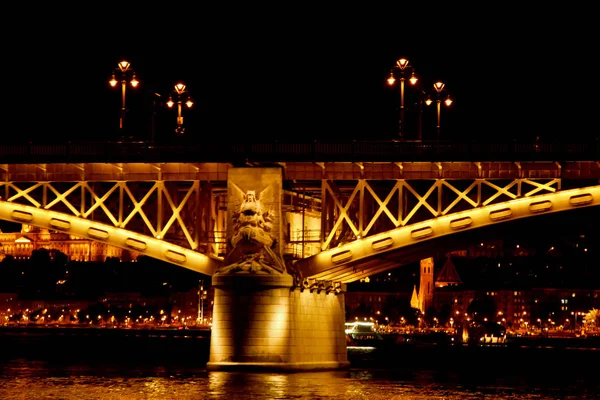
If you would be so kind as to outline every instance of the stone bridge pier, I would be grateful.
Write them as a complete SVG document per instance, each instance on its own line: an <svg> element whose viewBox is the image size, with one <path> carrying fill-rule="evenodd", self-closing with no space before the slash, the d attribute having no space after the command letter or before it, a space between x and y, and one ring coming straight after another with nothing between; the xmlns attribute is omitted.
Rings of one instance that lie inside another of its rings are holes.
<svg viewBox="0 0 600 400"><path fill-rule="evenodd" d="M209 363L207 370L257 370L294 371L343 369L348 367L345 328L344 286L336 288L304 288L297 285L298 278L284 262L281 253L283 242L281 215L281 170L277 168L233 168L228 171L228 219L228 253L223 266L216 271L211 283L215 289Z"/></svg>

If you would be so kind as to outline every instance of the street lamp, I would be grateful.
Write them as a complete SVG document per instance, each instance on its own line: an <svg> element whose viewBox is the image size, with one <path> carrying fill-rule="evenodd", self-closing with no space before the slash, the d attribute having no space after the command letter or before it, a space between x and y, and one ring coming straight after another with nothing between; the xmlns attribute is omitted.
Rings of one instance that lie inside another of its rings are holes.
<svg viewBox="0 0 600 400"><path fill-rule="evenodd" d="M198 324L202 325L203 324L204 316L204 301L206 293L205 289L204 291L203 281L204 280L200 280L199 283L199 292L198 290L199 298L198 316L197 320Z"/></svg>
<svg viewBox="0 0 600 400"><path fill-rule="evenodd" d="M405 121L404 116L405 112L404 101L404 84L405 80L404 73L407 68L411 68L412 72L411 76L408 81L413 85L417 84L418 79L415 75L414 68L411 66L409 66L409 60L402 58L398 60L393 68L399 69L400 73L400 100L399 131L399 138L401 141L404 140L404 129ZM392 69L389 77L387 81L390 86L393 86L396 80Z"/></svg>
<svg viewBox="0 0 600 400"><path fill-rule="evenodd" d="M448 93L445 89L445 85L442 81L438 81L432 85L436 92L437 116L437 140L439 141L440 137L441 123L440 125L441 115L441 109L442 97L446 96L444 103L446 106L450 106L453 102ZM429 96L425 102L429 107L433 102Z"/></svg>
<svg viewBox="0 0 600 400"><path fill-rule="evenodd" d="M182 110L182 105L185 104L187 108L191 108L194 104L190 97L185 84L181 83L177 83L174 87L175 101L173 99L173 95L169 96L169 98L166 104L168 108L173 108L174 105L177 104L177 124L176 133L180 134L184 133L183 121Z"/></svg>
<svg viewBox="0 0 600 400"><path fill-rule="evenodd" d="M128 61L123 60L118 63L118 68L116 68L109 83L111 87L116 87L118 83L116 73L120 74L121 84L121 91L122 103L120 121L120 128L121 132L124 132L124 122L127 109L126 108L126 99L127 77L130 72L132 76L129 82L134 89L139 85L139 81L136 79L136 75Z"/></svg>

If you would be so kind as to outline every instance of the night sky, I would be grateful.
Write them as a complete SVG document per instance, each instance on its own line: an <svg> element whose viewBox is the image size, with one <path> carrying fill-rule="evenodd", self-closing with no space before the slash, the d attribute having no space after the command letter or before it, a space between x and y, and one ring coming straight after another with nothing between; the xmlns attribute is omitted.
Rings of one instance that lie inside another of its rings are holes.
<svg viewBox="0 0 600 400"><path fill-rule="evenodd" d="M538 135L544 140L598 140L595 51L598 31L586 20L591 10L546 9L529 11L515 8L481 10L469 8L407 10L345 5L337 10L312 7L282 9L264 5L223 5L220 10L180 6L167 10L124 9L109 5L97 10L59 10L55 4L43 10L36 6L20 23L19 29L6 26L2 30L4 41L4 105L1 113L5 141L119 140L120 92L108 86L108 80L121 58L130 61L142 85L127 92L128 118L125 122L135 140L150 140L153 113L156 140L163 143L173 142L176 112L153 104L153 92L166 99L177 81L185 82L196 104L192 110L184 110L187 140L192 143L207 141L290 141L397 140L399 89L387 86L386 79L397 58L408 58L429 93L435 80L442 80L455 102L450 109L442 108L442 140L532 140ZM405 98L407 106L405 139L416 139L416 90L407 86ZM436 110L433 105L423 111L423 139L435 139Z"/></svg>

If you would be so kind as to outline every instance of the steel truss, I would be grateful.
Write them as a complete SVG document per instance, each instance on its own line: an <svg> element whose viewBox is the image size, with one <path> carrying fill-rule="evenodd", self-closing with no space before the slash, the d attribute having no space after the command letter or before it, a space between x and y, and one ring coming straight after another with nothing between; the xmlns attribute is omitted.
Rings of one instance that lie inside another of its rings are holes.
<svg viewBox="0 0 600 400"><path fill-rule="evenodd" d="M322 234L321 251L368 236L452 213L483 207L510 200L529 197L544 193L553 193L561 189L561 178L539 180L529 179L495 180L482 179L449 181L445 179L410 181L404 179L377 181L360 179L352 182L345 181L343 187L337 182L329 180L322 181Z"/></svg>
<svg viewBox="0 0 600 400"><path fill-rule="evenodd" d="M267 164L284 169L284 192L291 198L288 213L309 209L321 214L321 230L301 237L315 237L315 245L323 251L361 238L465 210L471 210L505 201L596 184L600 176L600 161L570 161L566 162L296 162ZM5 201L63 213L124 229L210 255L223 256L226 251L227 211L227 172L233 165L225 163L93 163L88 164L56 163L52 164L0 164L0 198ZM315 254L302 251L304 257ZM266 166L255 162L256 167Z"/></svg>
<svg viewBox="0 0 600 400"><path fill-rule="evenodd" d="M546 193L526 196L496 203L489 202L484 205L461 212L453 212L403 226L346 243L320 252L312 257L305 258L297 261L295 266L303 277L324 281L348 283L370 275L380 273L404 264L432 256L438 249L443 249L448 236L487 227L495 224L516 221L524 218L590 207L598 207L600 203L600 185L589 186L552 191Z"/></svg>
<svg viewBox="0 0 600 400"><path fill-rule="evenodd" d="M212 187L210 182L197 180L191 181L158 181L102 181L94 182L86 181L64 182L0 182L0 191L2 200L67 214L139 233L158 239L167 241L189 249L216 256L222 253L225 242L225 218L219 216L219 205L224 194Z"/></svg>

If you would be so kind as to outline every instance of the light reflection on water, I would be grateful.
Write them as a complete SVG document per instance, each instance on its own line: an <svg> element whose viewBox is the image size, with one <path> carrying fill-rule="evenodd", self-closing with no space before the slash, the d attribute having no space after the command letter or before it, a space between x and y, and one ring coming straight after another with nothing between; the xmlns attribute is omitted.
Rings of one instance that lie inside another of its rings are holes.
<svg viewBox="0 0 600 400"><path fill-rule="evenodd" d="M83 360L80 353L59 350L43 357L36 354L38 350L29 352L27 357L18 356L23 350L15 351L15 344L0 347L0 391L0 400L162 400L215 399L224 400L247 399L316 399L339 400L367 399L372 400L481 400L600 399L600 385L594 367L585 367L596 362L598 352L571 352L567 353L518 351L514 352L456 352L452 349L431 351L424 349L412 352L407 350L348 349L352 367L349 371L290 373L246 373L206 371L206 353L182 352L183 357L163 359L128 353L123 349Z"/></svg>
<svg viewBox="0 0 600 400"><path fill-rule="evenodd" d="M506 382L495 380L493 386L487 383L458 379L455 374L441 373L435 370L402 370L353 368L347 371L312 372L283 374L277 373L250 373L207 371L201 367L197 369L159 366L148 367L112 364L78 365L61 364L20 359L0 363L0 400L39 400L51 399L72 400L156 400L175 399L179 400L196 399L324 399L415 400L528 399L591 399L596 397L582 389L576 393L574 387L548 387L543 390L530 386L525 382Z"/></svg>

